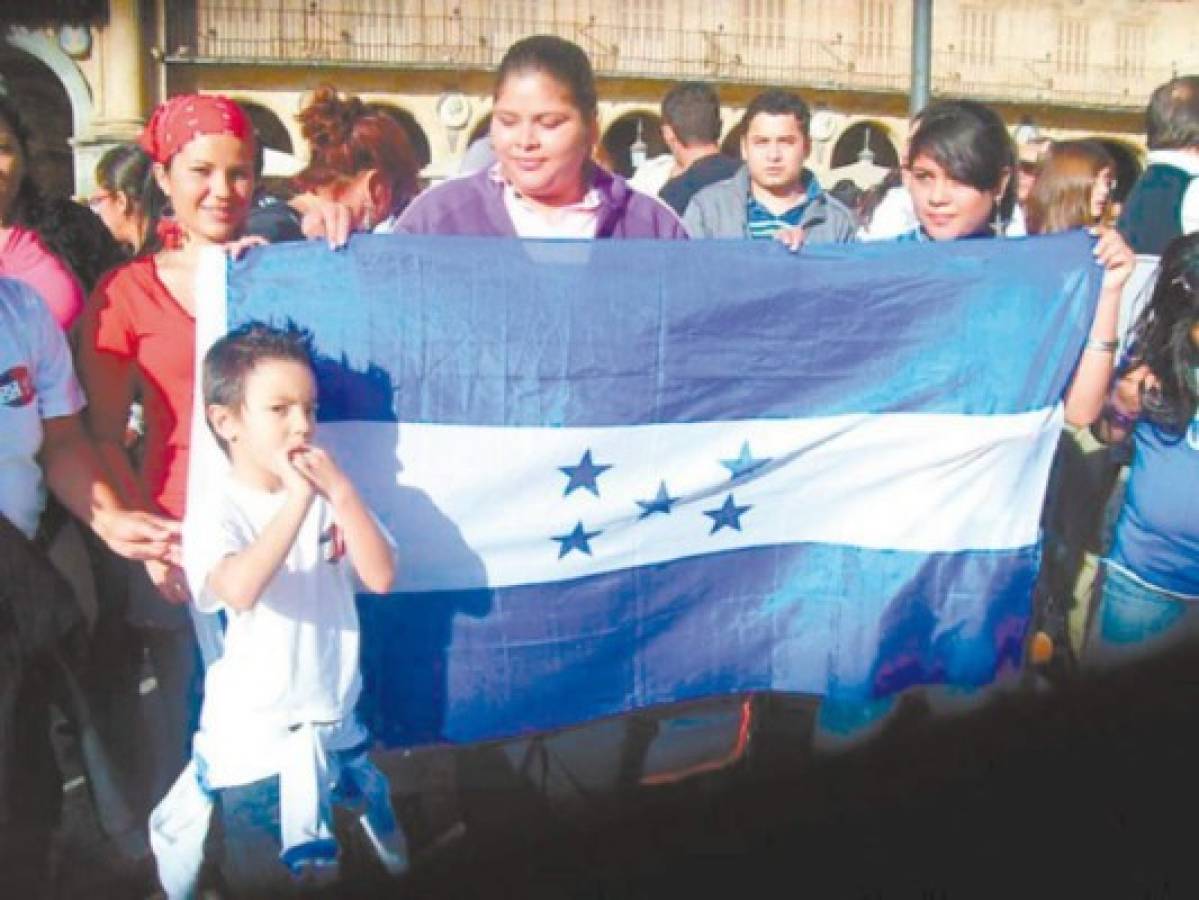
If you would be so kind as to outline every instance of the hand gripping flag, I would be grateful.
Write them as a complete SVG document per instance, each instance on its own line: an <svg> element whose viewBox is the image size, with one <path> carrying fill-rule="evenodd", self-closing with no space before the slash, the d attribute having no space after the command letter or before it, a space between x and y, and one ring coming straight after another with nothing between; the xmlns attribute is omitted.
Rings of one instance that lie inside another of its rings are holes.
<svg viewBox="0 0 1199 900"><path fill-rule="evenodd" d="M356 237L345 252L300 243L254 251L242 262L210 260L199 325L201 351L225 329L251 320L303 326L314 335L319 387L319 434L398 541L401 559L397 596L362 598L364 716L387 744L489 739L548 729L662 703L749 691L788 691L871 701L919 684L985 685L1019 664L1038 563L1039 515L1061 423L1061 401L1089 329L1101 274L1083 233L1027 240L805 248L798 254L754 242L535 242L464 238ZM190 494L198 510L215 447L197 424Z"/></svg>

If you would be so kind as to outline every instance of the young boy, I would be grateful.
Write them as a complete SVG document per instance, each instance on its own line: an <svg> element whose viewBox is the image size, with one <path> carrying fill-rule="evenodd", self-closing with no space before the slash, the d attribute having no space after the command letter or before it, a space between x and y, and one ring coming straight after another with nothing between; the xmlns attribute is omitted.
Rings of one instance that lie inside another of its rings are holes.
<svg viewBox="0 0 1199 900"><path fill-rule="evenodd" d="M359 631L351 572L369 592L387 592L395 575L394 546L331 455L314 445L316 385L303 336L255 324L233 331L215 343L204 360L203 393L208 423L232 464L215 522L184 551L199 610L226 614L225 651L209 668L191 775L187 803L195 804L194 783L221 809L225 848L222 871L237 894L278 896L304 882L331 878L337 855L329 804L337 789L365 801L367 811L360 821L385 866L395 874L407 868L406 844L392 812L386 778L367 759L368 735L353 713L360 692ZM170 795L151 823L168 855L181 817L169 807Z"/></svg>

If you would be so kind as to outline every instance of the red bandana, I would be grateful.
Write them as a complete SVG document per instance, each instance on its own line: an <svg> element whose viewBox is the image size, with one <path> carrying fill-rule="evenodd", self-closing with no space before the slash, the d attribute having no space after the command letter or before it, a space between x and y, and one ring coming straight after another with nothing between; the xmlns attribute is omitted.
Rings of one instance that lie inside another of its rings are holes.
<svg viewBox="0 0 1199 900"><path fill-rule="evenodd" d="M240 106L223 96L190 94L173 97L157 106L137 142L155 162L166 165L175 154L198 135L210 134L215 135L227 134L242 140L253 139L254 131L250 120Z"/></svg>

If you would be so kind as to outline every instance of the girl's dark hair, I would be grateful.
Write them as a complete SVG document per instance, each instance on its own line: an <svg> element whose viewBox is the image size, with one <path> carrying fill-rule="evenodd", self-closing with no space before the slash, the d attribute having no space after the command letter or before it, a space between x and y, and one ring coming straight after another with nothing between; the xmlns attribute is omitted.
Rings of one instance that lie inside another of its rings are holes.
<svg viewBox="0 0 1199 900"><path fill-rule="evenodd" d="M1161 256L1156 283L1149 301L1130 331L1128 360L1120 367L1123 373L1144 363L1159 382L1153 389L1142 389L1142 410L1144 417L1165 431L1177 435L1185 433L1199 406L1199 391L1195 371L1199 364L1199 355L1192 334L1199 325L1199 232L1173 239Z"/></svg>
<svg viewBox="0 0 1199 900"><path fill-rule="evenodd" d="M137 143L126 143L113 146L102 155L95 168L95 178L98 186L109 192L123 194L131 205L146 218L146 230L139 245L134 248L135 255L141 255L162 249L156 227L163 216L167 202L153 175L153 161Z"/></svg>
<svg viewBox="0 0 1199 900"><path fill-rule="evenodd" d="M1028 234L1052 233L1098 224L1091 213L1091 194L1096 181L1101 173L1106 170L1115 174L1115 162L1101 144L1090 140L1074 140L1054 143L1044 161L1027 199L1025 209Z"/></svg>
<svg viewBox="0 0 1199 900"><path fill-rule="evenodd" d="M64 197L47 198L40 191L30 171L30 134L16 106L9 97L0 93L0 119L15 136L24 164L22 180L8 214L8 223L26 228L36 233L49 250L63 261L79 279L86 292L90 292L103 274L123 261L124 256L118 243L101 221L92 211Z"/></svg>
<svg viewBox="0 0 1199 900"><path fill-rule="evenodd" d="M1015 203L1015 153L1013 143L1001 118L990 107L973 100L943 100L930 103L915 119L915 129L909 139L907 163L909 167L921 155L929 156L953 179L983 192L994 192L1007 175L1007 184L999 205L1000 216L1005 221L1009 219Z"/></svg>
<svg viewBox="0 0 1199 900"><path fill-rule="evenodd" d="M534 35L518 41L510 46L500 63L495 82L494 94L497 98L504 83L510 75L532 72L541 72L551 77L569 91L573 103L585 120L594 117L597 111L597 94L592 66L585 52L574 43L554 35Z"/></svg>
<svg viewBox="0 0 1199 900"><path fill-rule="evenodd" d="M302 191L313 190L370 169L378 169L391 188L393 210L384 211L385 216L406 204L419 190L417 174L419 168L409 140L403 128L387 114L371 108L356 96L341 96L333 86L321 85L299 115L303 134L310 147L310 162L292 181Z"/></svg>

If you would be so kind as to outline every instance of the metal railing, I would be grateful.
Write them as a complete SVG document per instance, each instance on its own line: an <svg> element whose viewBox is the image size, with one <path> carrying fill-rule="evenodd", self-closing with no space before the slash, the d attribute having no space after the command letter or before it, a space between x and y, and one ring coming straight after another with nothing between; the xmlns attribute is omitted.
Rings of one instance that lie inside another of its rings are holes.
<svg viewBox="0 0 1199 900"><path fill-rule="evenodd" d="M529 33L558 33L587 49L598 75L669 79L703 78L716 81L807 86L824 89L907 93L910 49L906 44L861 46L837 36L828 40L766 36L715 29L640 28L616 24L527 16L464 16L447 3L443 14L406 14L380 3L384 11L347 10L306 0L276 0L272 3L237 0L201 0L167 7L167 58L169 62L344 66L349 67L492 69L512 42ZM1170 69L1145 67L1137 72L1115 66L1090 66L1080 73L1058 73L1051 61L999 56L983 65L961 52L934 52L932 86L935 94L1101 107L1142 107L1153 87L1170 76Z"/></svg>

